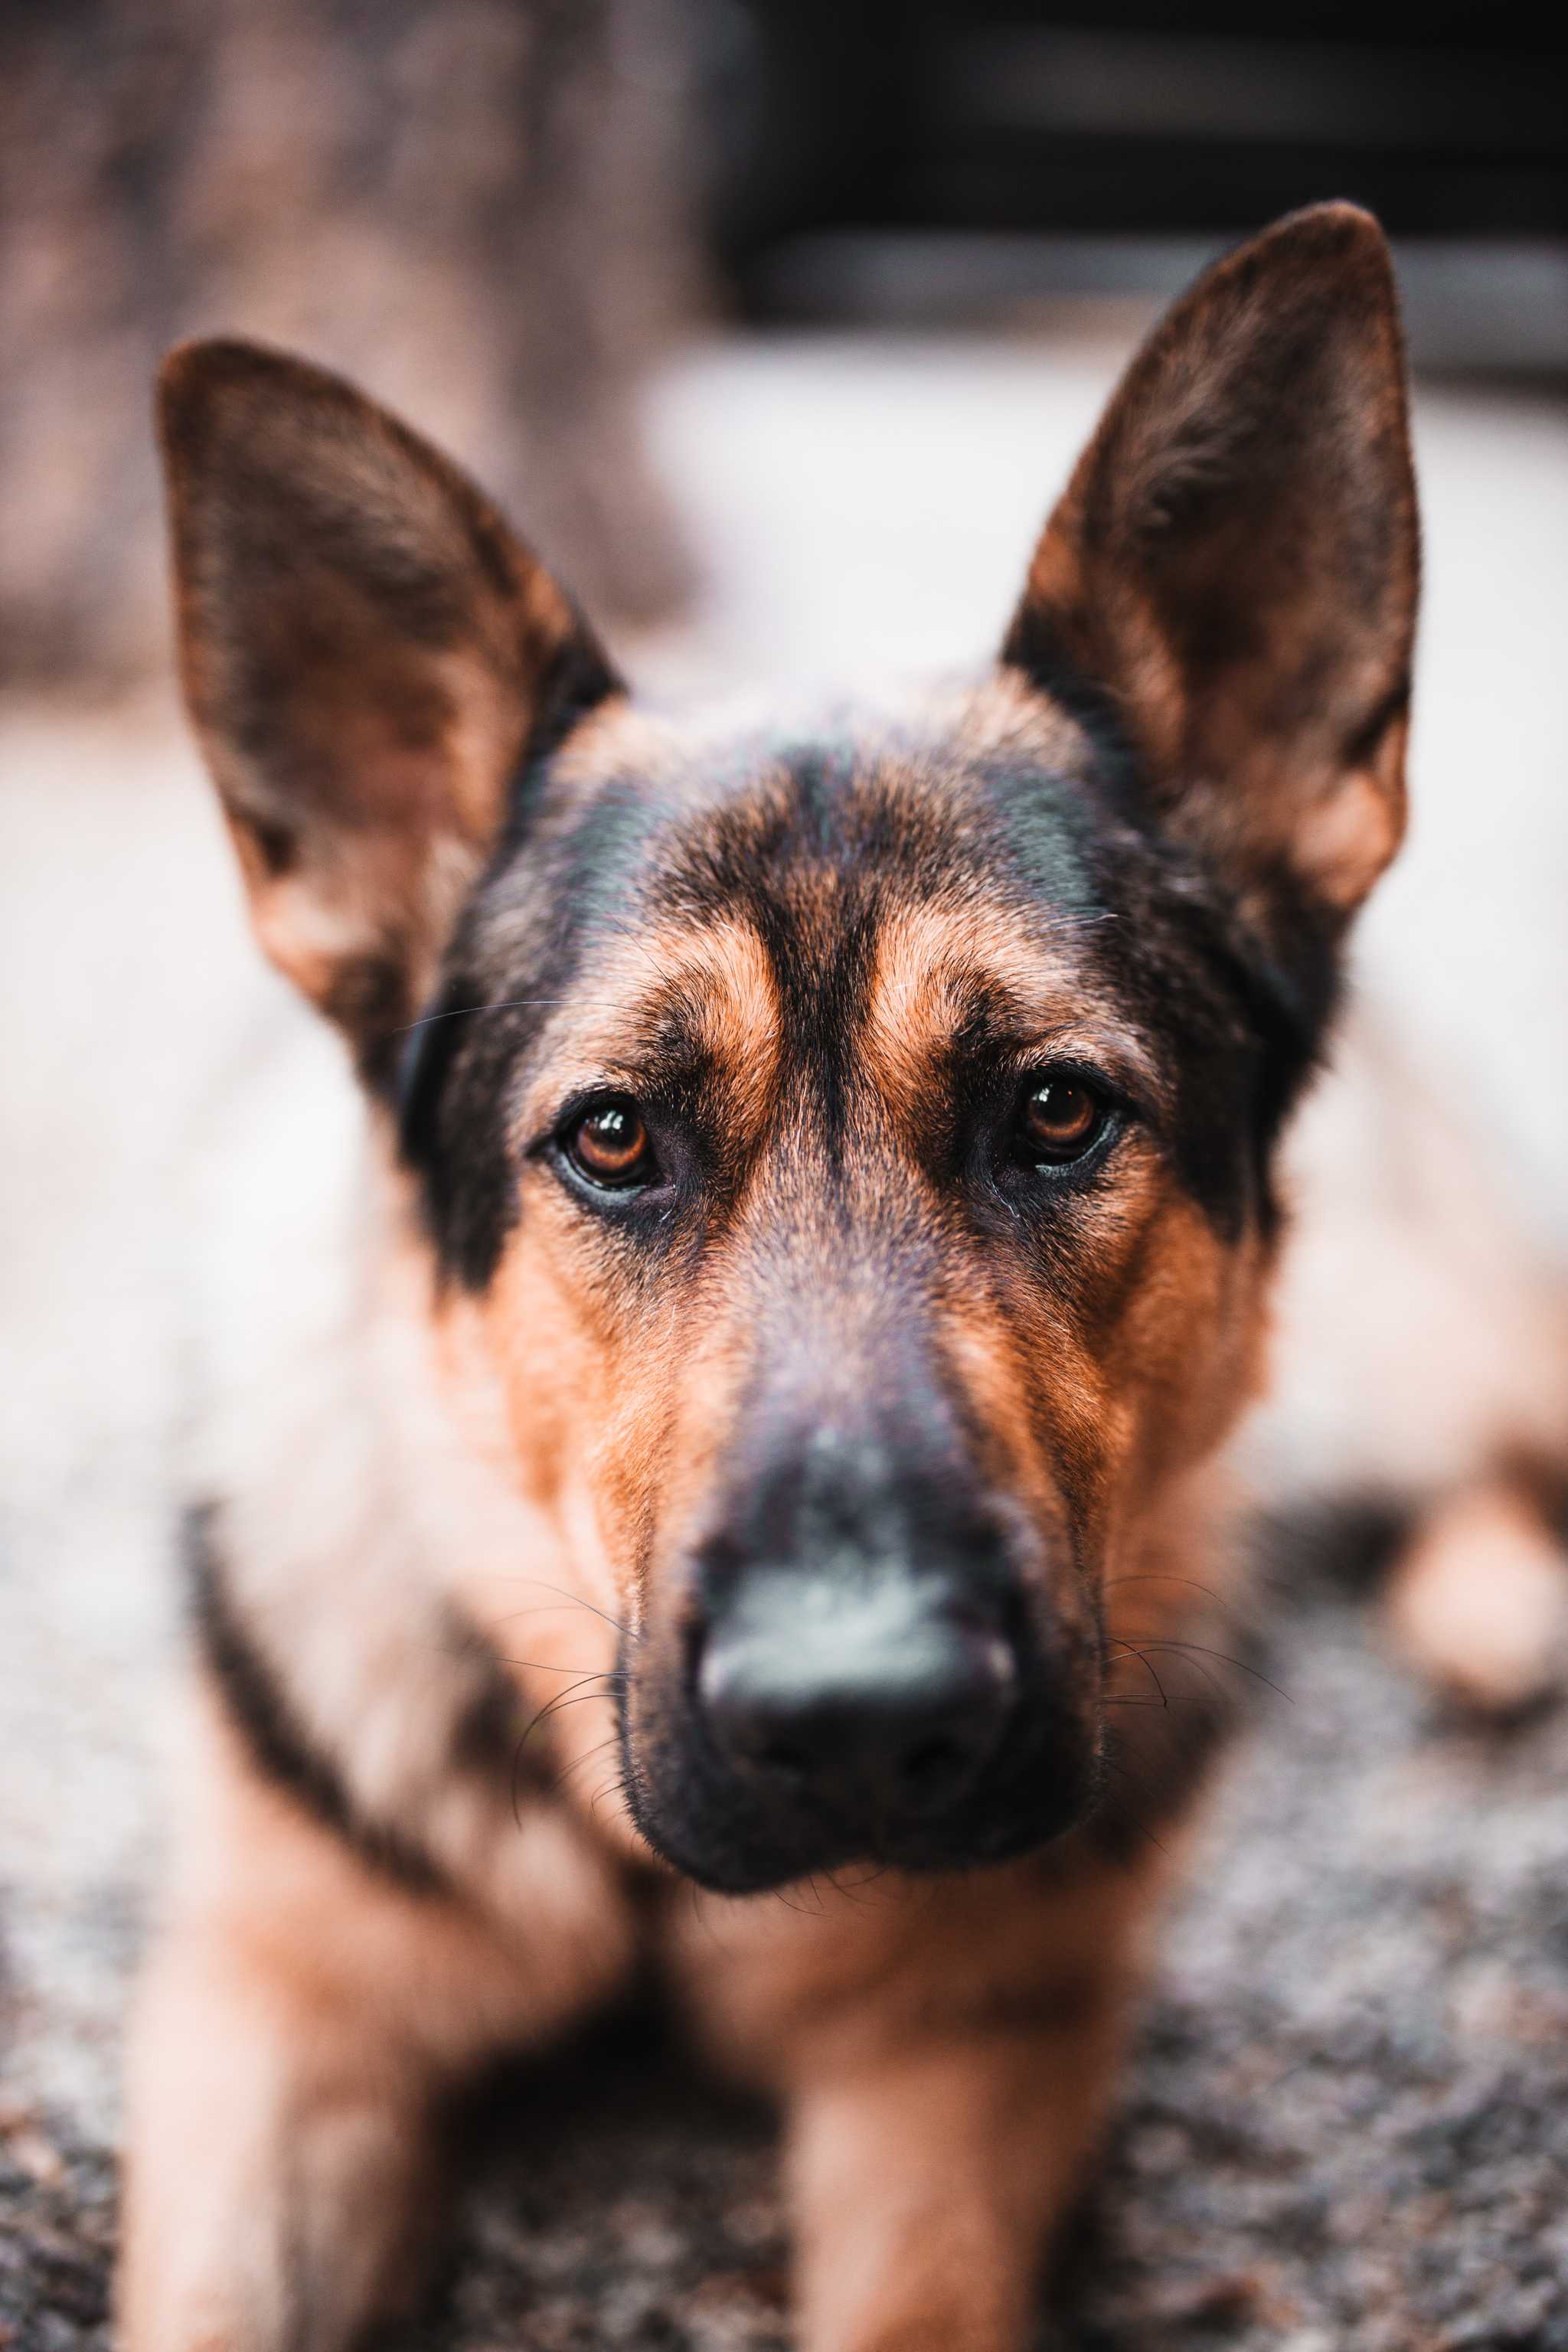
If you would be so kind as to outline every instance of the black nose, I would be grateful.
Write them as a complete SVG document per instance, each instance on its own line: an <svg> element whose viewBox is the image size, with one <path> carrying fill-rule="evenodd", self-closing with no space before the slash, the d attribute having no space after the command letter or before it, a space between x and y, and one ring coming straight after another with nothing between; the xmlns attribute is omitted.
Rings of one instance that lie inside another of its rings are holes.
<svg viewBox="0 0 1568 2352"><path fill-rule="evenodd" d="M753 1570L742 1580L706 1639L697 1685L710 1737L731 1769L745 1778L754 1796L796 1805L805 1801L870 1831L951 1806L969 1790L999 1745L1013 1706L1018 1673L1013 1647L987 1610L939 1584L886 1573L867 1581L831 1580L797 1572Z"/></svg>

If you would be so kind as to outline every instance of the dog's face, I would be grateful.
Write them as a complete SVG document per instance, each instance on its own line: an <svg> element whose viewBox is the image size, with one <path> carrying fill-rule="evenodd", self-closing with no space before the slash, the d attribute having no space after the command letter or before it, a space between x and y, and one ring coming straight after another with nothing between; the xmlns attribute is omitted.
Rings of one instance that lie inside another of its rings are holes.
<svg viewBox="0 0 1568 2352"><path fill-rule="evenodd" d="M1095 1785L1104 1564L1118 1529L1170 1473L1210 1446L1246 1384L1257 1324L1264 1042L1226 967L1223 921L1194 879L1119 817L1116 778L1084 730L1004 677L917 728L700 745L612 709L559 761L527 839L483 884L450 961L445 1002L405 1075L405 1133L426 1174L451 1277L479 1295L533 1489L597 1531L637 1633L625 1659L627 1787L647 1836L694 1876L731 1885L787 1877L868 1853L907 1864L970 1862L1032 1845L1079 1815Z"/></svg>
<svg viewBox="0 0 1568 2352"><path fill-rule="evenodd" d="M611 1577L628 1630L619 1690L627 1802L650 1845L704 1884L754 1889L863 1856L910 1868L971 1865L1031 1848L1082 1819L1098 1789L1108 1609L1119 1552L1227 1425L1252 1381L1270 1241L1270 1147L1328 1013L1343 925L1397 843L1415 541L1396 332L1382 240L1365 216L1333 207L1292 220L1208 275L1137 361L1048 529L995 674L918 714L807 732L680 728L637 713L568 603L445 461L330 378L238 345L201 346L174 362L165 399L189 687L271 953L346 1029L419 1201L435 1315L477 1322L506 1393L516 1480Z"/></svg>

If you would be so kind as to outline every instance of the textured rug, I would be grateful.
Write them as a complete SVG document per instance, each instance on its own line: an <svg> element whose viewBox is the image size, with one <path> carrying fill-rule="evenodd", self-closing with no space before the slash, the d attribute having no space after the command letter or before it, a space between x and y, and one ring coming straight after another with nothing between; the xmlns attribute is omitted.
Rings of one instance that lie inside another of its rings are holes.
<svg viewBox="0 0 1568 2352"><path fill-rule="evenodd" d="M1101 2174L1068 2233L1040 2352L1416 2352L1419 2347L1568 2352L1568 1711L1489 1734L1445 1718L1380 1653L1353 1604L1316 1594L1282 1623L1270 1668L1289 1696L1267 1701L1229 1765L1162 1961ZM637 2016L493 2088L471 2132L477 2174L444 2283L405 2346L437 2352L587 2351L755 2352L783 2340L786 2258L766 2118L700 2085L648 2019ZM114 2225L114 2161L81 2115L15 2097L0 2112L0 2341L16 2352L100 2352ZM109 1983L120 1977L129 1942L123 1905L108 1893L74 1922Z"/></svg>

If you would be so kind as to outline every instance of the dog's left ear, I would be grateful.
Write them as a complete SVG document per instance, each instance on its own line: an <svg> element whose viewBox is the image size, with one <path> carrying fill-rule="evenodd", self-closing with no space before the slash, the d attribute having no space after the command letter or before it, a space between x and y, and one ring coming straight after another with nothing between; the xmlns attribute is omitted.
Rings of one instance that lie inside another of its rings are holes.
<svg viewBox="0 0 1568 2352"><path fill-rule="evenodd" d="M1337 932L1394 853L1405 824L1404 753L1418 573L1417 522L1395 294L1386 243L1370 215L1336 203L1292 215L1210 268L1164 320L1132 362L1041 539L1003 657L1047 690L1100 700L1129 740L1156 818L1216 865L1257 924Z"/></svg>
<svg viewBox="0 0 1568 2352"><path fill-rule="evenodd" d="M268 954L346 1033L368 1079L384 1082L397 1061L400 1028L418 1013L465 897L502 832L519 770L619 687L604 654L563 593L479 489L436 449L343 381L290 355L226 339L184 346L164 363L159 415L168 485L185 694L239 854L256 929Z"/></svg>

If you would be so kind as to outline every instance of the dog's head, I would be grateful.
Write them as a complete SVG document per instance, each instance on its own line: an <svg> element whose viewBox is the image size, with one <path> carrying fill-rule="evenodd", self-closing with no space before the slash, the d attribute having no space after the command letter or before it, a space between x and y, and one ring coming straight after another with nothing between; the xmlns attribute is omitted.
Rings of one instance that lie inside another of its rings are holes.
<svg viewBox="0 0 1568 2352"><path fill-rule="evenodd" d="M187 688L269 954L345 1032L420 1212L435 1316L460 1316L500 1371L516 1479L612 1583L629 1629L620 1690L626 1796L647 1841L700 1882L757 1888L856 1856L940 1868L1015 1854L1081 1819L1098 1783L1107 1575L1163 1495L1216 1444L1254 1380L1277 1129L1321 1042L1346 922L1398 845L1417 545L1398 334L1384 240L1366 215L1336 205L1293 217L1208 272L1136 358L1045 532L994 672L909 719L803 733L674 726L635 710L590 630L480 495L429 447L342 383L294 361L225 341L175 353L163 392Z"/></svg>

